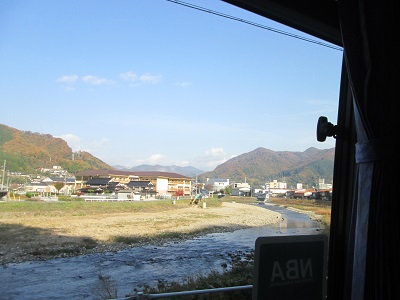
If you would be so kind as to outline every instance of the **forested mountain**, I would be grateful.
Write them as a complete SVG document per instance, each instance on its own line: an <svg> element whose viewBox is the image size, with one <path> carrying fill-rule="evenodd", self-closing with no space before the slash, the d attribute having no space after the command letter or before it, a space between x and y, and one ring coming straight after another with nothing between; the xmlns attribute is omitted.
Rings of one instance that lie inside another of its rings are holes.
<svg viewBox="0 0 400 300"><path fill-rule="evenodd" d="M287 182L288 187L295 188L297 183L301 183L310 187L315 186L319 179L324 179L326 183L332 183L333 177L334 153L334 148L321 150L312 147L303 152L277 151L277 152L261 147L249 152L235 157L216 167L213 171L202 174L198 181L205 182L207 178L229 178L231 182L247 182L254 186L260 186L270 181L275 180Z"/></svg>
<svg viewBox="0 0 400 300"><path fill-rule="evenodd" d="M130 168L125 167L121 166L114 166L114 168L121 170L134 172L135 171L153 171L170 172L175 173L194 178L197 175L204 173L205 172L201 170L194 167L188 166L182 167L174 165L170 166L154 165L142 164L144 165L141 165Z"/></svg>
<svg viewBox="0 0 400 300"><path fill-rule="evenodd" d="M42 168L47 168L51 169L54 165L60 166L71 173L93 169L113 169L112 167L87 152L82 151L73 153L72 150L64 140L60 138L56 138L48 134L35 133L28 131L21 131L5 125L0 124L0 157L1 163L6 159L7 169L14 172L33 173L35 169Z"/></svg>
<svg viewBox="0 0 400 300"><path fill-rule="evenodd" d="M155 166L143 165L128 169L121 167L112 167L89 153L83 151L74 153L64 140L48 134L35 133L28 131L22 131L0 124L0 163L7 160L7 170L17 172L32 173L39 168L51 168L56 165L73 173L87 170L110 169L124 169L130 171L166 171L173 172L194 178L197 174L199 182L206 182L206 178L227 178L232 182L248 182L254 186L260 186L271 180L286 181L289 187L295 187L297 182L310 187L315 186L320 178L324 179L326 183L332 183L334 158L334 148L322 150L310 148L303 152L275 151L260 147L250 152L239 155L218 166L211 172L201 173L202 171L192 167L164 166Z"/></svg>

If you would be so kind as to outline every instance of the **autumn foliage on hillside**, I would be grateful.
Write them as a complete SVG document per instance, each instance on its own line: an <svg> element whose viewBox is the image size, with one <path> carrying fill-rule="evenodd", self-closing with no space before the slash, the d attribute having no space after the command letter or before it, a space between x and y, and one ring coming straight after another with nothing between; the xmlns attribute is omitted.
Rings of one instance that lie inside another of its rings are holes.
<svg viewBox="0 0 400 300"><path fill-rule="evenodd" d="M229 178L231 182L246 182L252 185L261 186L270 181L275 180L286 182L290 186L296 186L297 183L302 183L306 186L316 186L319 178L323 178L327 183L333 181L334 148L321 150L312 147L302 152L280 151L273 151L266 148L260 147L252 151L239 155L217 166L213 171L201 174L199 178L202 182L206 182L206 178Z"/></svg>
<svg viewBox="0 0 400 300"><path fill-rule="evenodd" d="M113 168L97 158L86 152L80 152L74 153L65 141L60 138L56 138L49 134L34 133L29 131L22 131L0 124L0 160L7 160L7 169L11 171L20 172L31 172L39 168L51 168L56 165L62 167L72 173L92 169L113 169Z"/></svg>

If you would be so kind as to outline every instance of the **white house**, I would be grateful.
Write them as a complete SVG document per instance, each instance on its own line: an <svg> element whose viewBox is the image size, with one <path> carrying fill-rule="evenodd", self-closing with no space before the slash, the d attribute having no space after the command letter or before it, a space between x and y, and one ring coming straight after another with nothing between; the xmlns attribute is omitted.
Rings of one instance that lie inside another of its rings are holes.
<svg viewBox="0 0 400 300"><path fill-rule="evenodd" d="M209 191L219 192L219 191L223 190L229 186L229 179L213 178L207 178L206 184L205 184L208 188Z"/></svg>
<svg viewBox="0 0 400 300"><path fill-rule="evenodd" d="M251 196L251 187L249 183L245 182L243 183L234 183L232 186L232 196Z"/></svg>
<svg viewBox="0 0 400 300"><path fill-rule="evenodd" d="M141 196L139 192L132 190L119 190L117 194L118 200L121 201L139 201Z"/></svg>

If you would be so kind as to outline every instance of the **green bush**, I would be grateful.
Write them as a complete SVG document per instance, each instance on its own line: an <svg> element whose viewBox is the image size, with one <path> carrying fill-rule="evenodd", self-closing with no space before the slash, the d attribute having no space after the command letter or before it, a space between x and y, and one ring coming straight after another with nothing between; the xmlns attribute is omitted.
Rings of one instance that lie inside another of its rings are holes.
<svg viewBox="0 0 400 300"><path fill-rule="evenodd" d="M30 198L38 196L38 193L36 192L27 192L26 195L26 197Z"/></svg>
<svg viewBox="0 0 400 300"><path fill-rule="evenodd" d="M58 198L59 201L84 201L83 199L79 197L75 197L67 196L59 195Z"/></svg>

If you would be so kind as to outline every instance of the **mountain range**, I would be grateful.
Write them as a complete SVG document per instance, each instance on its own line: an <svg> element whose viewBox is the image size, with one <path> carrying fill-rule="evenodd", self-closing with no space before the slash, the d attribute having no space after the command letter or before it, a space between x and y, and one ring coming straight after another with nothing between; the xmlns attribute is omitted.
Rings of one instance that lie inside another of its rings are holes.
<svg viewBox="0 0 400 300"><path fill-rule="evenodd" d="M317 186L319 179L324 179L325 183L332 183L333 177L334 156L335 148L320 150L316 148L312 147L302 152L280 151L273 151L266 148L260 147L250 152L245 153L235 157L216 167L213 171L204 173L199 176L199 181L204 182L208 178L228 178L234 182L248 182L253 185L260 186L273 180L277 180L288 184L288 187L295 188L298 182L310 187Z"/></svg>
<svg viewBox="0 0 400 300"><path fill-rule="evenodd" d="M200 174L204 173L205 171L189 166L182 167L174 165L170 166L154 165L142 164L144 165L139 165L131 168L123 167L125 166L115 165L113 166L115 169L134 172L135 171L152 171L169 172L176 173L193 178Z"/></svg>
<svg viewBox="0 0 400 300"><path fill-rule="evenodd" d="M56 138L48 134L35 133L28 131L23 131L4 125L0 123L0 160L7 160L7 169L14 172L33 173L39 168L52 168L55 164L73 173L92 169L96 170L101 169L132 171L158 171L178 173L193 178L197 177L198 182L206 182L206 178L227 178L232 182L248 182L254 186L260 186L269 181L275 180L288 182L288 187L295 187L296 183L302 183L309 186L316 186L319 179L324 179L326 183L331 183L333 178L334 148L320 150L312 147L302 152L280 151L273 151L269 149L260 147L250 152L239 155L217 166L213 171L207 172L189 166L185 167L153 165L142 165L131 168L120 166L111 166L85 151L73 152L66 142L60 138Z"/></svg>

